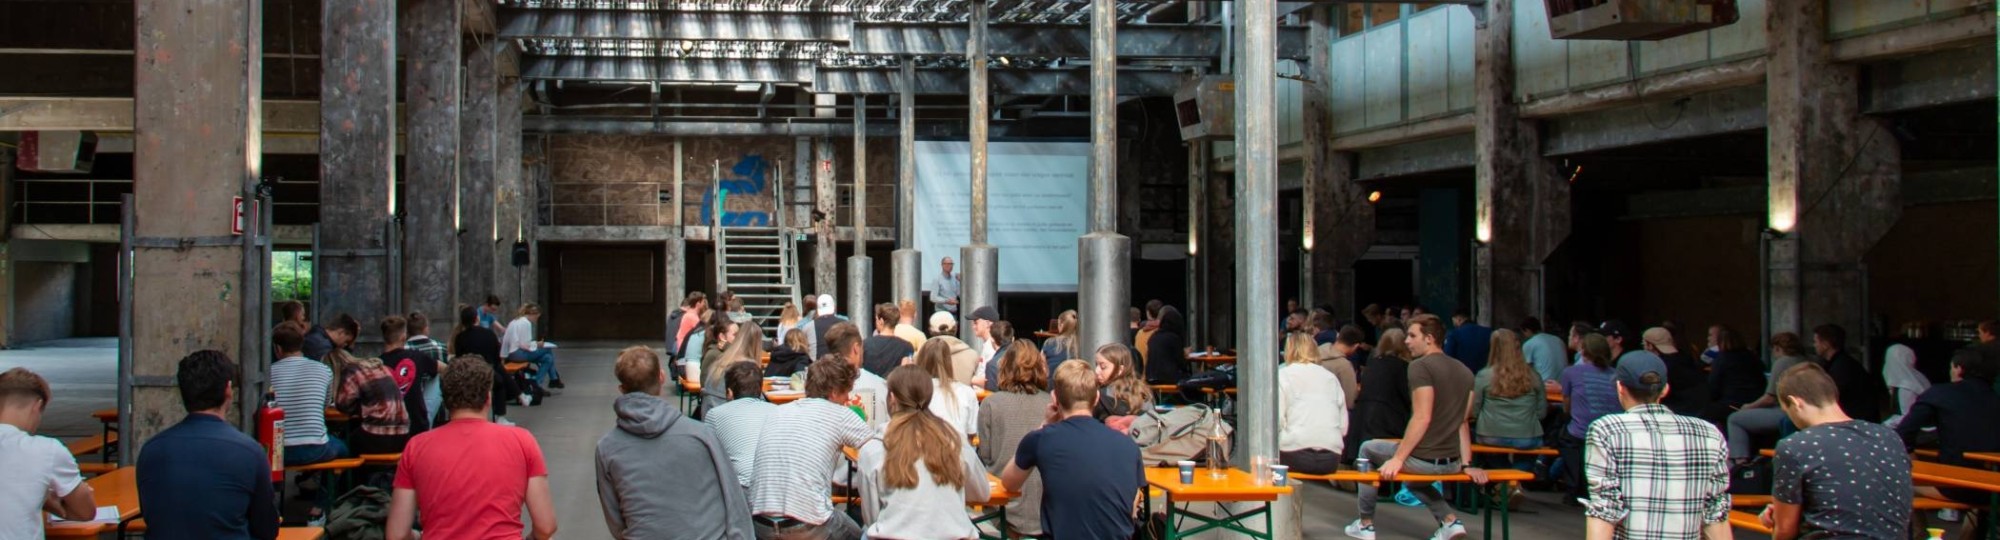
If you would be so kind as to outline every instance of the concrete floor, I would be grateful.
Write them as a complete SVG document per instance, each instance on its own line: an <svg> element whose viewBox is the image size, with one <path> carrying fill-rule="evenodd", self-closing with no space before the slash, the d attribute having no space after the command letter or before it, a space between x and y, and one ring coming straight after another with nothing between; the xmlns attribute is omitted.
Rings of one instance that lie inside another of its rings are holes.
<svg viewBox="0 0 2000 540"><path fill-rule="evenodd" d="M559 360L568 389L538 407L510 409L510 418L534 433L544 452L557 505L561 538L606 538L607 534L594 486L594 444L614 423L611 403L618 393L611 367L620 344L565 343ZM50 378L54 399L44 424L44 433L62 437L95 435L98 426L88 412L113 406L115 398L115 339L81 339L46 342L0 352L0 370L22 365ZM1555 493L1533 492L1513 521L1513 534L1520 538L1576 538L1583 534L1583 519L1577 510L1558 505ZM1304 537L1310 539L1344 539L1340 528L1355 517L1354 496L1316 483L1302 488ZM1436 526L1422 509L1382 506L1377 528L1382 538L1426 538ZM1483 534L1477 516L1464 516L1474 539ZM1213 505L1195 504L1193 511L1214 512ZM1226 538L1212 532L1196 538Z"/></svg>

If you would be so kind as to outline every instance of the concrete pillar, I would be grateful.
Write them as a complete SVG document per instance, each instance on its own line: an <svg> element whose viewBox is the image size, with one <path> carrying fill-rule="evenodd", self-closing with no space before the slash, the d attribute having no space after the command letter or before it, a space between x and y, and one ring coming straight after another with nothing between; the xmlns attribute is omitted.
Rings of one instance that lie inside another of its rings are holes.
<svg viewBox="0 0 2000 540"><path fill-rule="evenodd" d="M1783 331L1807 332L1819 324L1838 324L1847 330L1851 346L1866 336L1864 256L1901 217L1900 143L1879 120L1861 116L1858 67L1834 63L1831 44L1825 40L1827 8L1822 2L1795 2L1772 6L1767 27L1770 53L1767 71L1767 135L1769 172L1767 225L1777 239L1769 244L1766 284L1767 335Z"/></svg>
<svg viewBox="0 0 2000 540"><path fill-rule="evenodd" d="M147 439L186 416L173 381L181 357L201 349L226 351L244 369L238 397L258 396L264 388L262 371L269 359L244 356L246 327L254 329L250 340L262 340L262 321L246 320L246 311L256 308L258 284L245 283L245 265L250 259L239 238L232 236L232 197L253 195L260 171L262 12L257 2L187 2L180 0L139 0L134 3L135 32L142 37L135 52L134 195L136 215L131 306L138 306L132 327L133 414L123 424L131 448L139 449Z"/></svg>
<svg viewBox="0 0 2000 540"><path fill-rule="evenodd" d="M409 78L405 82L406 130L404 192L398 210L403 219L404 311L451 313L454 307L458 257L456 232L459 216L455 206L460 168L460 112L461 12L463 3L457 0L405 0L398 20Z"/></svg>
<svg viewBox="0 0 2000 540"><path fill-rule="evenodd" d="M1243 456L1236 463L1247 470L1256 461L1276 462L1278 441L1277 374L1279 355L1278 224L1272 217L1278 215L1277 148L1275 101L1276 23L1275 2L1243 2L1238 4L1237 32L1241 39L1239 63L1236 67L1236 186L1237 252L1241 259L1242 274L1235 282L1236 298L1242 301L1238 364L1240 447ZM1296 518L1287 499L1270 506L1272 531L1296 531Z"/></svg>
<svg viewBox="0 0 2000 540"><path fill-rule="evenodd" d="M1375 234L1374 206L1367 201L1367 188L1354 180L1353 154L1331 150L1333 123L1331 107L1332 70L1332 7L1320 4L1310 13L1308 81L1304 86L1304 131L1312 135L1304 138L1304 228L1308 239L1301 240L1307 251L1307 295L1312 305L1332 303L1336 320L1350 322L1356 319L1354 265L1372 244Z"/></svg>
<svg viewBox="0 0 2000 540"><path fill-rule="evenodd" d="M847 294L846 307L849 318L859 325L866 327L862 322L872 320L873 307L872 284L872 260L867 254L867 204L866 136L867 96L857 94L854 98L853 125L853 183L852 200L854 238L852 243L853 255L847 260Z"/></svg>
<svg viewBox="0 0 2000 540"><path fill-rule="evenodd" d="M501 44L496 43L485 47L475 46L466 51L464 60L463 97L459 128L459 142L461 167L456 194L459 210L458 245L457 302L472 305L480 304L488 294L500 294L490 288L494 271L496 244L499 239L495 217L496 171L497 85L496 50ZM507 303L519 305L519 299L509 299Z"/></svg>
<svg viewBox="0 0 2000 540"><path fill-rule="evenodd" d="M1236 283L1238 254L1237 247L1234 179L1243 170L1239 167L1235 172L1227 174L1210 173L1202 190L1206 211L1198 257L1205 275L1205 281L1199 285L1202 292L1202 306L1206 321L1200 324L1207 341L1190 343L1191 347L1201 348L1208 345L1224 348L1238 342L1237 326L1239 298L1230 290L1216 290L1223 284Z"/></svg>
<svg viewBox="0 0 2000 540"><path fill-rule="evenodd" d="M1476 30L1474 59L1476 171L1474 229L1476 246L1473 312L1476 320L1488 325L1515 325L1528 316L1546 317L1542 304L1542 264L1570 232L1569 184L1542 155L1538 124L1522 119L1513 99L1515 71L1512 60L1513 0L1492 0L1487 3L1487 26Z"/></svg>
<svg viewBox="0 0 2000 540"><path fill-rule="evenodd" d="M524 189L521 199L523 225L521 233L530 253L531 266L521 269L522 301L544 302L540 293L545 286L538 240L538 227L544 223L539 198L550 181L550 170L547 158L547 135L535 135L522 137L522 184Z"/></svg>
<svg viewBox="0 0 2000 540"><path fill-rule="evenodd" d="M674 205L667 224L670 234L664 242L663 257L665 270L663 274L663 316L671 316L685 299L687 291L686 277L689 266L686 255L685 224L685 206L679 203L685 190L684 140L678 137L673 140L672 188ZM667 329L666 340L672 340L677 329ZM785 187L774 186L774 193Z"/></svg>
<svg viewBox="0 0 2000 540"><path fill-rule="evenodd" d="M970 39L968 44L969 82L970 204L970 244L961 248L961 264L960 331L962 339L973 345L979 344L967 319L973 310L982 307L994 307L997 311L998 263L998 249L988 242L987 217L988 146L990 110L988 78L987 25L989 8L986 2L973 2L970 20Z"/></svg>
<svg viewBox="0 0 2000 540"><path fill-rule="evenodd" d="M364 318L381 316L397 309L389 304L390 279L387 228L395 176L394 164L396 111L395 8L384 0L371 0L358 7L331 3L322 6L322 70L320 188L321 252L315 255L321 280L315 284L320 313L328 317L342 312ZM380 344L379 328L364 324L358 343Z"/></svg>
<svg viewBox="0 0 2000 540"><path fill-rule="evenodd" d="M524 240L526 227L530 224L525 197L527 186L523 179L521 85L519 79L502 77L498 82L495 110L494 151L494 209L493 214L495 234L491 264L492 274L485 288L510 303L519 303L527 299L525 282L531 268L513 266L513 245Z"/></svg>
<svg viewBox="0 0 2000 540"><path fill-rule="evenodd" d="M816 243L814 253L814 294L839 295L837 288L839 270L837 264L836 224L837 198L834 170L834 147L830 138L814 138L813 147L815 157L813 169L814 176L815 228Z"/></svg>
<svg viewBox="0 0 2000 540"><path fill-rule="evenodd" d="M915 123L914 94L914 63L912 58L905 57L901 60L900 73L898 157L898 190L897 249L892 255L892 275L893 301L911 300L922 303L922 253L914 243L915 173L914 139Z"/></svg>
<svg viewBox="0 0 2000 540"><path fill-rule="evenodd" d="M1089 232L1078 240L1080 351L1094 351L1101 345L1124 342L1128 328L1132 245L1131 239L1119 233L1117 228L1119 205L1116 70L1116 38L1117 10L1113 0L1093 0L1091 10L1091 132Z"/></svg>

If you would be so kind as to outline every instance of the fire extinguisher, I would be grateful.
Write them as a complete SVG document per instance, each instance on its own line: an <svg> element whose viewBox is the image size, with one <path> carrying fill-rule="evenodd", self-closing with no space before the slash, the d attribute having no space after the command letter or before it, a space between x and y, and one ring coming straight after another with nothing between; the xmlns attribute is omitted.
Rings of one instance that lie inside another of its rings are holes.
<svg viewBox="0 0 2000 540"><path fill-rule="evenodd" d="M267 449L273 482L282 482L284 474L284 427L285 411L276 404L275 394L267 394L264 406L258 410L258 441Z"/></svg>

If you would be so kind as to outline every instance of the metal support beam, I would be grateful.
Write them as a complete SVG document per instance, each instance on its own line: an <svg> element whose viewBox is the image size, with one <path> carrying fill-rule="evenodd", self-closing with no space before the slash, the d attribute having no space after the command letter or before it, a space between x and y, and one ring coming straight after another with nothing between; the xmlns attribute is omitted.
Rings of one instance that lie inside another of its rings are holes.
<svg viewBox="0 0 2000 540"><path fill-rule="evenodd" d="M966 25L951 23L855 23L850 52L865 55L888 55L961 56L966 54L971 31ZM1204 25L1128 25L1119 29L1120 38L1115 56L1121 59L1156 59L1177 58L1211 60L1225 53L1220 27ZM1091 55L1091 28L1087 25L1056 25L1001 23L988 26L987 55L992 56L1085 57ZM1273 30L1279 39L1271 58L1303 59L1306 54L1306 27L1291 26Z"/></svg>
<svg viewBox="0 0 2000 540"><path fill-rule="evenodd" d="M400 306L389 306L390 291L400 285L387 282L389 273L386 239L383 232L391 217L395 175L396 69L395 60L396 10L385 6L359 9L330 3L322 6L322 89L320 146L320 214L323 234L319 246L326 250L368 250L382 255L356 256L316 256L316 267L323 280L315 285L321 314L347 313L365 316L390 313ZM380 343L379 327L364 324L357 342ZM431 314L439 321L452 320L442 314Z"/></svg>
<svg viewBox="0 0 2000 540"><path fill-rule="evenodd" d="M36 96L0 96L0 131L95 131L129 132L134 130L134 99L125 97L100 98L40 97ZM265 133L316 135L320 133L320 103L315 101L267 101L259 109L259 124Z"/></svg>
<svg viewBox="0 0 2000 540"><path fill-rule="evenodd" d="M452 312L457 276L456 197L460 170L459 119L461 94L461 2L457 0L409 0L403 3L398 21L410 80L404 81L409 114L403 196L397 210L402 219L404 235L402 310L443 314Z"/></svg>
<svg viewBox="0 0 2000 540"><path fill-rule="evenodd" d="M569 57L535 56L527 59L520 75L523 79L605 82L714 83L746 83L809 84L814 82L814 67L812 61L798 60L744 59L734 60L688 58L682 59L608 57Z"/></svg>
<svg viewBox="0 0 2000 540"><path fill-rule="evenodd" d="M914 243L914 211L916 202L915 189L915 158L914 154L915 126L914 88L910 81L914 80L914 65L908 57L901 59L900 76L904 84L898 96L898 192L897 248L892 255L892 285L895 302L920 300L922 292L921 264L922 254ZM923 320L916 320L914 324L923 325Z"/></svg>
<svg viewBox="0 0 2000 540"><path fill-rule="evenodd" d="M1091 137L1089 209L1090 232L1078 239L1080 351L1095 351L1099 346L1123 342L1129 318L1131 239L1117 232L1118 202L1117 61L1115 55L1119 38L1114 0L1093 0L1091 7Z"/></svg>
<svg viewBox="0 0 2000 540"><path fill-rule="evenodd" d="M500 12L503 23L500 28L501 39L671 40L732 40L798 42L849 42L854 23L852 15L842 13L810 12L758 12L601 10L589 9L535 9L503 8Z"/></svg>
<svg viewBox="0 0 2000 540"><path fill-rule="evenodd" d="M1237 94L1235 104L1237 122L1236 151L1237 159L1235 212L1240 273L1235 282L1239 311L1238 369L1241 400L1239 410L1243 456L1237 462L1245 467L1258 460L1274 463L1277 457L1278 422L1276 371L1279 357L1278 342L1278 250L1277 197L1277 124L1275 101L1276 20L1273 2L1240 2L1234 5L1241 45L1236 61ZM1273 528L1279 531L1294 529L1288 504L1272 505Z"/></svg>
<svg viewBox="0 0 2000 540"><path fill-rule="evenodd" d="M853 241L853 254L848 260L847 309L851 320L861 327L872 331L872 326L866 322L872 320L872 261L867 254L867 242L864 236ZM867 227L867 176L866 161L867 153L866 134L867 116L866 112L867 96L854 96L856 108L853 115L854 131L852 141L853 182L851 200L853 215L853 227L862 228Z"/></svg>
<svg viewBox="0 0 2000 540"><path fill-rule="evenodd" d="M719 120L712 119L663 121L635 116L610 117L529 115L523 118L524 131L536 133L651 134L655 135L715 137L757 137L766 136L811 138L852 136L852 123L844 121L806 118ZM918 123L916 136L946 138L965 137L969 131L965 121L929 121ZM876 123L869 126L869 137L897 136L895 125ZM810 182L810 173L798 176L802 182ZM810 156L809 149L799 155Z"/></svg>
<svg viewBox="0 0 2000 540"><path fill-rule="evenodd" d="M471 47L466 51L459 139L461 169L455 194L459 210L456 303L479 306L488 294L499 295L502 291L491 289L499 233L495 217L498 75L495 69L496 46L505 47L504 42L485 47Z"/></svg>
<svg viewBox="0 0 2000 540"><path fill-rule="evenodd" d="M970 156L970 243L961 248L962 279L960 321L961 338L979 347L972 323L967 319L972 311L982 307L998 308L998 248L989 244L987 227L989 110L988 81L989 58L988 3L973 1L967 43L971 86L969 90Z"/></svg>
<svg viewBox="0 0 2000 540"><path fill-rule="evenodd" d="M1033 96L1082 95L1092 93L1089 76L1086 70L1073 68L999 69L988 74L991 91L1006 95ZM812 75L815 92L838 94L874 94L900 92L905 83L896 72L872 68L819 68ZM1162 70L1122 69L1116 74L1118 96L1171 96L1188 77L1180 73ZM970 92L971 82L968 74L962 71L939 69L919 69L909 83L919 95L964 95Z"/></svg>

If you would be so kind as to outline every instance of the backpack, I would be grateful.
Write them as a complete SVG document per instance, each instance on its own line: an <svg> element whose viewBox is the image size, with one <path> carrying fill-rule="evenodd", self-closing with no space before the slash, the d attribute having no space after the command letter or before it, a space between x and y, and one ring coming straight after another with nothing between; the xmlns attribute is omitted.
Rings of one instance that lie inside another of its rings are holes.
<svg viewBox="0 0 2000 540"><path fill-rule="evenodd" d="M1205 405L1197 404L1173 409L1163 414L1150 409L1143 411L1134 418L1128 433L1141 449L1142 463L1147 466L1172 466L1176 461L1193 460L1204 453L1209 442L1209 436L1218 432L1226 439L1233 433L1233 428L1221 420L1220 415Z"/></svg>
<svg viewBox="0 0 2000 540"><path fill-rule="evenodd" d="M666 322L666 333L664 357L669 358L676 358L682 344L676 338L686 311L679 309L675 309L670 313Z"/></svg>
<svg viewBox="0 0 2000 540"><path fill-rule="evenodd" d="M386 523L390 498L388 492L370 485L355 488L339 498L328 516L325 531L329 540L379 540L386 537Z"/></svg>

